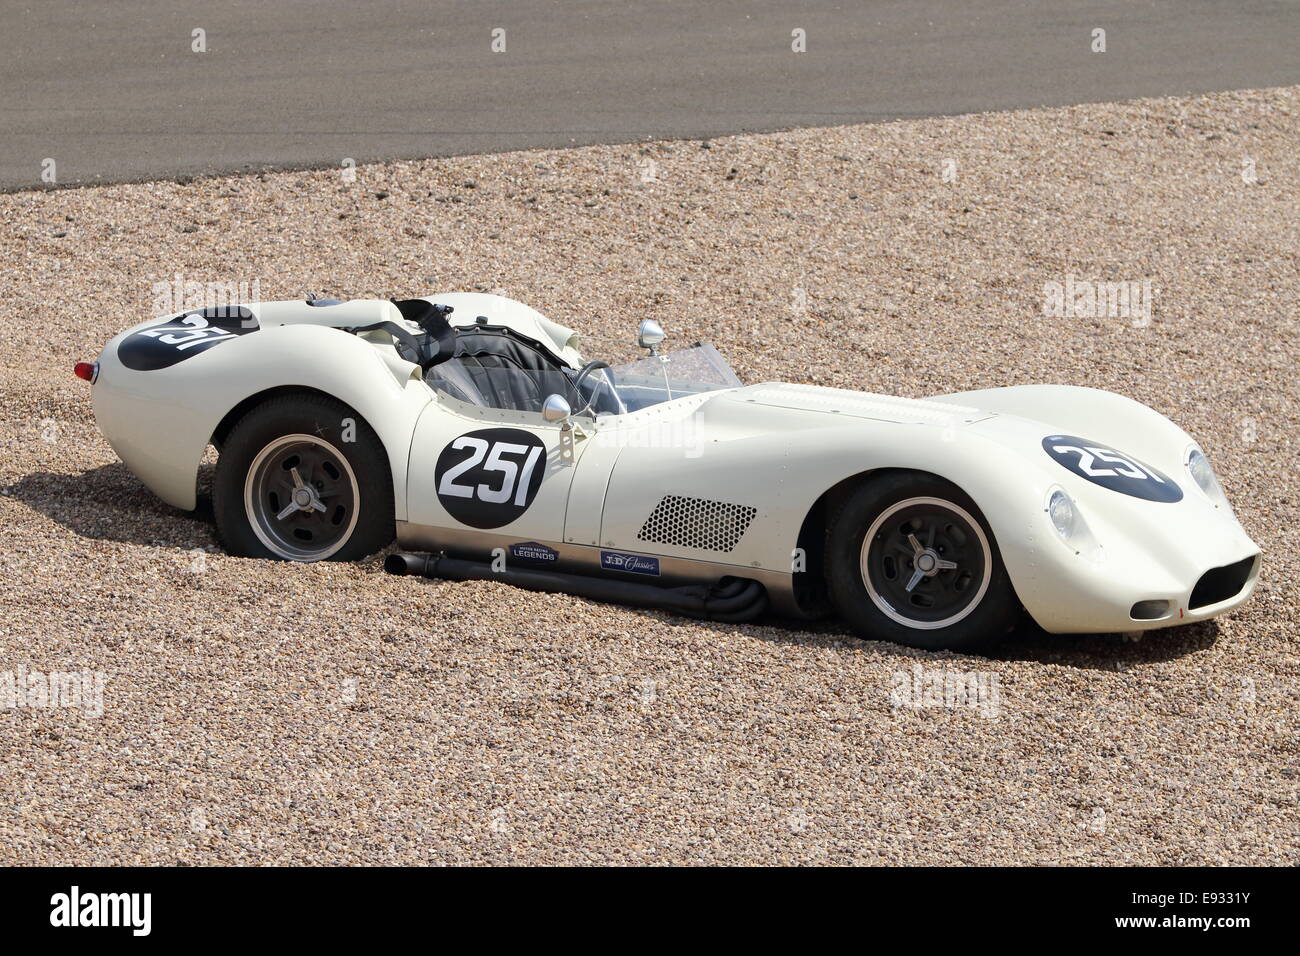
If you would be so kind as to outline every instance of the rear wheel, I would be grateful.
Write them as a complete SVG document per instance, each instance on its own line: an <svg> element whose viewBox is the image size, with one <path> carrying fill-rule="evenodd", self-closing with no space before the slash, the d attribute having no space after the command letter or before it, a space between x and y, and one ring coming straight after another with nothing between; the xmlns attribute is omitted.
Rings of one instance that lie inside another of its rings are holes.
<svg viewBox="0 0 1300 956"><path fill-rule="evenodd" d="M395 536L392 483L386 452L370 427L345 405L323 396L302 395L273 398L249 411L232 430L223 444L214 479L213 504L219 538L230 553L241 556L301 561L357 559L384 548Z"/></svg>
<svg viewBox="0 0 1300 956"><path fill-rule="evenodd" d="M842 616L863 638L887 640L924 649L972 649L995 641L1014 625L1020 609L991 533L973 502L959 488L936 476L920 473L894 473L868 480L850 496L831 525L828 543L827 575L832 598Z"/></svg>

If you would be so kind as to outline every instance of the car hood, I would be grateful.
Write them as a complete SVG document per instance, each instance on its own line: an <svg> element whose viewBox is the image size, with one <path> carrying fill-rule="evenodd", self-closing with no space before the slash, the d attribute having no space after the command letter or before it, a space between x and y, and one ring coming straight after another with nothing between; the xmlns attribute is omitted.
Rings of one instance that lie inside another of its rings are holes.
<svg viewBox="0 0 1300 956"><path fill-rule="evenodd" d="M731 400L753 404L905 424L953 425L974 423L991 417L996 413L974 406L927 399L912 399L819 386L783 383L764 383L738 389L727 394Z"/></svg>
<svg viewBox="0 0 1300 956"><path fill-rule="evenodd" d="M1184 492L1190 488L1183 463L1194 442L1183 430L1156 411L1123 396L1090 388L1047 385L1017 386L922 399L910 399L826 387L780 383L765 383L728 391L699 409L704 418L734 436L825 429L824 449L839 443L854 446L865 439L876 452L868 458L877 461L881 450L924 445L945 448L945 462L959 453L955 441L966 449L983 442L982 460L1016 454L1022 474L1027 467L1087 500L1104 488L1080 475L1083 465L1047 445L1119 454L1160 478L1141 482L1135 477L1124 493L1138 492L1138 501L1146 485L1160 485L1173 494L1170 482Z"/></svg>

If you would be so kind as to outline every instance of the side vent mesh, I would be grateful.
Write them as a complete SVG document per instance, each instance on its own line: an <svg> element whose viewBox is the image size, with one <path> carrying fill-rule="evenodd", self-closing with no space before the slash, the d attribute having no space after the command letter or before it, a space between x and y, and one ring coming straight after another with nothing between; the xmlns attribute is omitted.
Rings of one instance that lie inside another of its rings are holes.
<svg viewBox="0 0 1300 956"><path fill-rule="evenodd" d="M726 552L734 549L757 512L755 507L711 500L670 495L663 498L649 516L638 534L638 539L643 541L711 551Z"/></svg>

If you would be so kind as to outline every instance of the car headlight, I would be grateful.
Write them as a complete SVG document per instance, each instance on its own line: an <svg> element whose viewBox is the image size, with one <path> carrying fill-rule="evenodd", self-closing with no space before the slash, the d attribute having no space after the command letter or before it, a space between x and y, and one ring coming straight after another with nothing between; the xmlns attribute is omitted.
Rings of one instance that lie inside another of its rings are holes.
<svg viewBox="0 0 1300 956"><path fill-rule="evenodd" d="M1194 482L1212 503L1231 512L1231 507L1221 486L1207 458L1199 448L1194 446L1188 450L1186 465L1188 471Z"/></svg>
<svg viewBox="0 0 1300 956"><path fill-rule="evenodd" d="M1074 532L1076 515L1072 501L1066 493L1058 489L1050 495L1048 507L1048 513L1051 520L1058 533L1068 541Z"/></svg>
<svg viewBox="0 0 1300 956"><path fill-rule="evenodd" d="M1062 488L1054 487L1049 492L1045 509L1051 523L1060 539L1077 554L1094 562L1102 559L1102 550L1074 500Z"/></svg>

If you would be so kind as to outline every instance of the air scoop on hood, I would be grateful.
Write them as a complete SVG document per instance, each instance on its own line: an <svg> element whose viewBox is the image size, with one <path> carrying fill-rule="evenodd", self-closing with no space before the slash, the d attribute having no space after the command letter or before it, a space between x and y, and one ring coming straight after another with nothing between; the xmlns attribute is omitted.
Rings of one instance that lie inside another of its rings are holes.
<svg viewBox="0 0 1300 956"><path fill-rule="evenodd" d="M946 426L971 423L994 417L991 413L972 407L934 401L910 399L818 386L778 383L767 383L740 389L730 394L734 400L779 407L822 412L903 424L928 424Z"/></svg>

